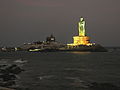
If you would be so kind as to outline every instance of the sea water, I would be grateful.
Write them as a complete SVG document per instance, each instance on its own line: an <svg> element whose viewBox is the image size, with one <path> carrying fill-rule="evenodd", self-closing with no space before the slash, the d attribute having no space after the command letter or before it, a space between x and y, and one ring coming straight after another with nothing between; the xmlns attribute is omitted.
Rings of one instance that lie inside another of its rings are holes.
<svg viewBox="0 0 120 90"><path fill-rule="evenodd" d="M0 64L6 64L15 63L21 65L21 67L25 69L25 71L20 74L19 77L18 82L19 80L19 87L24 87L29 89L27 90L101 90L99 89L90 89L89 86L93 84L90 84L95 82L98 83L108 83L111 85L115 85L118 87L120 87L120 50L118 49L107 52L41 52L0 52Z"/></svg>

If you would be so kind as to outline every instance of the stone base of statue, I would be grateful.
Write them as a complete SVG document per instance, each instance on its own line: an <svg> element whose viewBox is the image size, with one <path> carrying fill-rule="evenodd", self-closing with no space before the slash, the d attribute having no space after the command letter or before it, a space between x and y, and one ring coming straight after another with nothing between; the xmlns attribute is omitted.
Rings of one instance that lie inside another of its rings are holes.
<svg viewBox="0 0 120 90"><path fill-rule="evenodd" d="M82 51L95 52L107 52L107 49L106 49L102 46L98 44L94 44L92 45L75 45L77 46L71 45L67 45L67 48L63 50L64 52L64 50L67 51Z"/></svg>
<svg viewBox="0 0 120 90"><path fill-rule="evenodd" d="M79 45L75 46L71 45L72 46L65 45L64 47L54 48L55 47L48 48L40 49L36 51L31 51L34 52L107 52L107 49L106 49L100 45L99 44L95 44L93 45Z"/></svg>

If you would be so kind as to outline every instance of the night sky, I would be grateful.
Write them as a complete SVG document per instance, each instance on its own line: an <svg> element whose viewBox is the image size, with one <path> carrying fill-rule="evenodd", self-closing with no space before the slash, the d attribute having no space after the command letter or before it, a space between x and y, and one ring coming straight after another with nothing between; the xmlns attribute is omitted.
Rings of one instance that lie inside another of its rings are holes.
<svg viewBox="0 0 120 90"><path fill-rule="evenodd" d="M55 36L58 42L67 43L72 43L72 37L77 34L78 31L77 26L78 21L81 16L85 18L86 22L86 27L87 35L91 37L91 41L94 42L98 43L104 46L120 46L120 0L0 0L0 46L17 46L21 45L25 43L36 41L41 41L45 40L46 37L51 35L52 34Z"/></svg>

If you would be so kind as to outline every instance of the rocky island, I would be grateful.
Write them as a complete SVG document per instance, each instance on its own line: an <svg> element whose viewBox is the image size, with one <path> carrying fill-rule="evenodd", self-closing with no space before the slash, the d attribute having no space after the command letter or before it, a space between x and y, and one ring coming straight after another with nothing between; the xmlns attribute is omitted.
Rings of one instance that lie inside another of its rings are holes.
<svg viewBox="0 0 120 90"><path fill-rule="evenodd" d="M54 36L52 34L51 36L46 38L46 42L36 42L22 45L20 48L23 50L26 50L32 52L42 52L47 51L45 52L52 51L83 51L98 52L105 52L108 50L106 49L100 45L95 43L93 43L90 41L90 37L89 37L86 35L85 22L84 18L81 17L79 22L78 23L78 36L73 36L73 43L69 44L64 44L56 42L56 40Z"/></svg>

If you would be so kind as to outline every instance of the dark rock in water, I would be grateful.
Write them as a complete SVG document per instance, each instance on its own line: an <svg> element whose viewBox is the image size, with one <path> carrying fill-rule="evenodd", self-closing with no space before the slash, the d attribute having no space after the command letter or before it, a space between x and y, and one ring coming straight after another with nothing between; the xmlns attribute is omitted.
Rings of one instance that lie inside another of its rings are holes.
<svg viewBox="0 0 120 90"><path fill-rule="evenodd" d="M5 87L7 87L12 86L16 84L15 80L18 78L15 76L23 71L25 71L18 66L14 64L12 65L0 65L0 86Z"/></svg>
<svg viewBox="0 0 120 90"><path fill-rule="evenodd" d="M108 50L102 46L98 44L94 46L93 44L91 51L94 52L107 52Z"/></svg>
<svg viewBox="0 0 120 90"><path fill-rule="evenodd" d="M120 90L120 88L110 83L99 83L93 82L95 83L90 83L93 84L89 87L90 89L91 90Z"/></svg>
<svg viewBox="0 0 120 90"><path fill-rule="evenodd" d="M13 74L2 74L1 76L0 74L0 78L4 79L2 80L4 81L15 80L16 78L17 77Z"/></svg>
<svg viewBox="0 0 120 90"><path fill-rule="evenodd" d="M22 72L23 71L25 71L18 66L14 64L9 66L8 65L1 67L0 68L0 73L5 74L11 73L16 74L18 74Z"/></svg>
<svg viewBox="0 0 120 90"><path fill-rule="evenodd" d="M22 72L23 71L25 71L16 65L14 64L9 67L5 69L7 70L7 71L14 74L18 74Z"/></svg>
<svg viewBox="0 0 120 90"><path fill-rule="evenodd" d="M10 81L2 82L0 82L0 86L5 87L11 86L16 84L15 81L11 80Z"/></svg>

